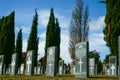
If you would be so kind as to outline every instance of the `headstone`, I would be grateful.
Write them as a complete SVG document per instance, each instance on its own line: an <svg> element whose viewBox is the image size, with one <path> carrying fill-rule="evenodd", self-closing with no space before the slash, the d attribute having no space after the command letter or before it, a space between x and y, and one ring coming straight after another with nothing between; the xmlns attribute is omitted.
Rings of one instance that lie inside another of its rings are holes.
<svg viewBox="0 0 120 80"><path fill-rule="evenodd" d="M64 66L63 74L66 74L67 72L67 67L65 63Z"/></svg>
<svg viewBox="0 0 120 80"><path fill-rule="evenodd" d="M34 75L38 74L37 73L37 67L34 67Z"/></svg>
<svg viewBox="0 0 120 80"><path fill-rule="evenodd" d="M11 70L10 72L11 64L9 64L8 68L6 70L6 74L10 74Z"/></svg>
<svg viewBox="0 0 120 80"><path fill-rule="evenodd" d="M63 74L64 70L64 61L63 60L59 60L59 74Z"/></svg>
<svg viewBox="0 0 120 80"><path fill-rule="evenodd" d="M75 75L75 61L72 61L70 65L70 70L71 74Z"/></svg>
<svg viewBox="0 0 120 80"><path fill-rule="evenodd" d="M37 67L37 74L41 74L41 69L42 65L41 67L41 62L38 62Z"/></svg>
<svg viewBox="0 0 120 80"><path fill-rule="evenodd" d="M13 75L16 75L18 71L18 55L19 54L16 53L12 54L11 63L11 73L9 74Z"/></svg>
<svg viewBox="0 0 120 80"><path fill-rule="evenodd" d="M57 54L57 51L58 53L57 48L58 47L52 46L54 47L49 47L47 50L47 58L46 71L46 76L53 76L51 77L56 76L58 68L57 70L57 56L56 58Z"/></svg>
<svg viewBox="0 0 120 80"><path fill-rule="evenodd" d="M43 74L44 73L44 69L42 65L41 68L41 69L40 73Z"/></svg>
<svg viewBox="0 0 120 80"><path fill-rule="evenodd" d="M95 68L95 58L90 58L89 61L89 75L95 75L96 71L95 70L96 66Z"/></svg>
<svg viewBox="0 0 120 80"><path fill-rule="evenodd" d="M4 61L4 55L0 55L0 75L4 74L3 73Z"/></svg>
<svg viewBox="0 0 120 80"><path fill-rule="evenodd" d="M107 68L106 63L103 63L102 66L103 66L103 70L102 70L105 74L105 72Z"/></svg>
<svg viewBox="0 0 120 80"><path fill-rule="evenodd" d="M20 74L24 74L24 64L21 64L20 69Z"/></svg>
<svg viewBox="0 0 120 80"><path fill-rule="evenodd" d="M109 59L109 63L110 75L115 76L117 76L117 63L116 59L117 61L116 56L110 56Z"/></svg>
<svg viewBox="0 0 120 80"><path fill-rule="evenodd" d="M106 64L105 75L108 75L109 77L110 73L109 64Z"/></svg>
<svg viewBox="0 0 120 80"><path fill-rule="evenodd" d="M118 48L119 58L119 62L118 60L119 64L118 68L119 70L118 69L119 76L119 80L120 80L120 35L118 38Z"/></svg>
<svg viewBox="0 0 120 80"><path fill-rule="evenodd" d="M26 68L25 75L26 75L30 76L34 74L34 60L35 54L33 50L31 50L27 52L26 63Z"/></svg>
<svg viewBox="0 0 120 80"><path fill-rule="evenodd" d="M87 78L89 74L89 68L88 55L89 47L88 46L88 42L81 42L75 45L75 55L76 59L75 66L75 77L78 78Z"/></svg>
<svg viewBox="0 0 120 80"><path fill-rule="evenodd" d="M95 75L99 74L98 73L98 66L99 65L95 64Z"/></svg>

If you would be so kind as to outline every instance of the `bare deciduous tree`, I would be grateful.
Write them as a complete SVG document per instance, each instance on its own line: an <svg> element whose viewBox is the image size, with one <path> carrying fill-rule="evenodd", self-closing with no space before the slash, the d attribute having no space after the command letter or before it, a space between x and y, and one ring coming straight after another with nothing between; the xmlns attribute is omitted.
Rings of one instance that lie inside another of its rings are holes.
<svg viewBox="0 0 120 80"><path fill-rule="evenodd" d="M89 15L88 6L85 7L85 9L84 11L83 5L83 1L81 0L76 0L76 5L73 11L72 15L72 19L70 24L69 35L70 36L69 41L69 51L72 59L76 58L75 57L75 44L83 41L87 41L88 39L89 25Z"/></svg>

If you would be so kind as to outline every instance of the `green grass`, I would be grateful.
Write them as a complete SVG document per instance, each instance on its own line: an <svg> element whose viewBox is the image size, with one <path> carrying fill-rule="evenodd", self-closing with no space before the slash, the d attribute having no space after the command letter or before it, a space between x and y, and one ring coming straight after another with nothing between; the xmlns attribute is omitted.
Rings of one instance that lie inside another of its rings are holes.
<svg viewBox="0 0 120 80"><path fill-rule="evenodd" d="M110 76L93 76L85 79L81 78L75 78L74 75L73 75L67 74L69 75L58 75L54 77L47 77L44 75L35 75L31 76L19 75L12 76L10 75L2 75L0 76L0 80L118 80L118 77Z"/></svg>

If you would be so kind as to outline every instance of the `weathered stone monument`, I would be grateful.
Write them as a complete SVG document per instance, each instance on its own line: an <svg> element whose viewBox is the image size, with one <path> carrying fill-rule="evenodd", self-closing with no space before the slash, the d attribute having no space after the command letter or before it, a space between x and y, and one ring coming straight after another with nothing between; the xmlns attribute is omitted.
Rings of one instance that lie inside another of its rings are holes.
<svg viewBox="0 0 120 80"><path fill-rule="evenodd" d="M62 65L64 66L63 74L66 74L67 72L67 68L66 64Z"/></svg>
<svg viewBox="0 0 120 80"><path fill-rule="evenodd" d="M41 74L41 66L42 68L41 62L38 62L37 65L37 74Z"/></svg>
<svg viewBox="0 0 120 80"><path fill-rule="evenodd" d="M78 78L87 78L89 74L89 66L88 57L88 53L89 49L88 42L81 42L75 45L75 55L76 59L75 66L75 77Z"/></svg>
<svg viewBox="0 0 120 80"><path fill-rule="evenodd" d="M11 64L11 73L9 74L13 75L16 75L18 71L18 53L14 53L13 55L12 53Z"/></svg>
<svg viewBox="0 0 120 80"><path fill-rule="evenodd" d="M64 61L63 60L59 60L59 74L63 74L64 72Z"/></svg>
<svg viewBox="0 0 120 80"><path fill-rule="evenodd" d="M109 59L109 63L110 75L115 76L117 75L117 60L116 56L110 56Z"/></svg>
<svg viewBox="0 0 120 80"><path fill-rule="evenodd" d="M119 77L119 80L120 80L120 35L118 38L118 47L119 59L118 58L119 62L118 60L119 64L118 70L119 69L118 71L119 75L118 73Z"/></svg>
<svg viewBox="0 0 120 80"><path fill-rule="evenodd" d="M70 72L71 74L75 74L75 61L72 61L70 65Z"/></svg>
<svg viewBox="0 0 120 80"><path fill-rule="evenodd" d="M24 74L24 64L21 64L20 69L20 74Z"/></svg>
<svg viewBox="0 0 120 80"><path fill-rule="evenodd" d="M34 75L38 74L37 73L37 67L34 67Z"/></svg>
<svg viewBox="0 0 120 80"><path fill-rule="evenodd" d="M105 71L105 75L108 75L109 77L110 73L109 64L104 65L106 66Z"/></svg>
<svg viewBox="0 0 120 80"><path fill-rule="evenodd" d="M4 61L4 55L0 55L0 75L4 74L3 73Z"/></svg>
<svg viewBox="0 0 120 80"><path fill-rule="evenodd" d="M10 74L11 65L9 64L8 68L6 70L6 74Z"/></svg>
<svg viewBox="0 0 120 80"><path fill-rule="evenodd" d="M96 73L96 67L95 62L95 58L90 58L89 61L89 75L95 75Z"/></svg>
<svg viewBox="0 0 120 80"><path fill-rule="evenodd" d="M56 56L58 55L56 55L58 51L57 48L58 47L52 46L54 47L49 47L47 50L47 58L46 71L46 76L53 76L51 77L56 76L58 68L57 70L57 57Z"/></svg>
<svg viewBox="0 0 120 80"><path fill-rule="evenodd" d="M26 68L25 75L26 75L30 76L34 74L34 60L35 54L33 50L31 50L27 52L26 61Z"/></svg>

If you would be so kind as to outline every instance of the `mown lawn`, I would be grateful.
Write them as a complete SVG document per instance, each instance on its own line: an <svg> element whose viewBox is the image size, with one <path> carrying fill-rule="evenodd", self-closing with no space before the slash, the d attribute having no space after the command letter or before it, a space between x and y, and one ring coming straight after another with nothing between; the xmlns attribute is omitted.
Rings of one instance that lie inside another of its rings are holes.
<svg viewBox="0 0 120 80"><path fill-rule="evenodd" d="M72 75L58 75L55 77L47 77L44 75L36 75L32 76L18 75L13 76L9 75L1 75L0 78L0 80L118 80L118 77L108 76L95 76L88 78L84 79L80 78L76 78Z"/></svg>

